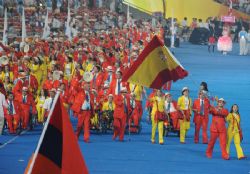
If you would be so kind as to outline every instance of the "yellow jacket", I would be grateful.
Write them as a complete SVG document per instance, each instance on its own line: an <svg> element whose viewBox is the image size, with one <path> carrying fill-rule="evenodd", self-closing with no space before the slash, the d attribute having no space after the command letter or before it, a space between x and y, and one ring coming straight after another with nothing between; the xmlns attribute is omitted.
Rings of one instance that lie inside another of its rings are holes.
<svg viewBox="0 0 250 174"><path fill-rule="evenodd" d="M152 113L150 114L154 115L155 115L155 114L157 110L157 103L158 105L158 111L163 112L165 111L165 101L164 97L161 97L155 96L151 98L150 101L153 102Z"/></svg>
<svg viewBox="0 0 250 174"><path fill-rule="evenodd" d="M186 110L186 109L185 105L186 107L185 102L185 96L183 95L184 96L180 96L178 99L177 105L178 109L182 110ZM188 109L190 110L190 114L192 110L192 100L189 96L189 102Z"/></svg>
<svg viewBox="0 0 250 174"><path fill-rule="evenodd" d="M135 100L140 101L142 100L143 87L139 85L130 84L129 87L130 87L130 91L135 94Z"/></svg>
<svg viewBox="0 0 250 174"><path fill-rule="evenodd" d="M9 72L9 75L8 75L11 82L13 82L14 78L13 72ZM2 72L0 78L3 82L5 79L6 73L4 72Z"/></svg>
<svg viewBox="0 0 250 174"><path fill-rule="evenodd" d="M31 67L32 73L30 74L34 75L37 80L39 85L40 85L41 79L43 75L43 72L40 66L40 65L31 64L33 65Z"/></svg>
<svg viewBox="0 0 250 174"><path fill-rule="evenodd" d="M40 96L37 96L35 102L37 103L36 106L42 108L46 98L42 99L41 98Z"/></svg>
<svg viewBox="0 0 250 174"><path fill-rule="evenodd" d="M240 126L240 116L237 114L231 113L230 112L226 118L227 123L228 121L228 127L227 129L228 131L236 133L240 131L239 130L238 126Z"/></svg>
<svg viewBox="0 0 250 174"><path fill-rule="evenodd" d="M104 102L102 107L102 111L106 111L109 110L113 111L115 107L115 103L113 101L112 103L111 107L112 106L111 108L108 101L105 102Z"/></svg>
<svg viewBox="0 0 250 174"><path fill-rule="evenodd" d="M39 64L35 65L37 64L32 64L31 66L32 74L34 75L39 72L40 68L40 65Z"/></svg>
<svg viewBox="0 0 250 174"><path fill-rule="evenodd" d="M87 72L91 72L94 66L92 63L88 63L88 65L85 61L82 66L83 67L85 67L85 71Z"/></svg>
<svg viewBox="0 0 250 174"><path fill-rule="evenodd" d="M7 83L9 84L4 83L5 92L6 91L7 91L11 92L14 85L11 83Z"/></svg>

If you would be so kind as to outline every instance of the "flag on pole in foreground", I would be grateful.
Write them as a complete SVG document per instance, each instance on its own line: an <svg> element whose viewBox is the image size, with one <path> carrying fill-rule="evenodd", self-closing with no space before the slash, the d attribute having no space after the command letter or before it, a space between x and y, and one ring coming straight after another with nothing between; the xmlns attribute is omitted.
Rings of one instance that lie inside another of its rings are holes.
<svg viewBox="0 0 250 174"><path fill-rule="evenodd" d="M165 45L160 40L156 35L144 49L137 59L124 75L122 81L129 82L147 87L156 89L160 89L165 83L171 80L175 82L179 79L182 79L188 75L188 73Z"/></svg>
<svg viewBox="0 0 250 174"><path fill-rule="evenodd" d="M25 173L32 174L46 174L50 173L57 174L88 174L88 171L80 150L77 139L75 135L71 124L69 118L68 114L59 98L54 105L54 110L53 110L50 118L50 114L47 121L49 121L44 128L43 132L39 141L38 146L27 167Z"/></svg>

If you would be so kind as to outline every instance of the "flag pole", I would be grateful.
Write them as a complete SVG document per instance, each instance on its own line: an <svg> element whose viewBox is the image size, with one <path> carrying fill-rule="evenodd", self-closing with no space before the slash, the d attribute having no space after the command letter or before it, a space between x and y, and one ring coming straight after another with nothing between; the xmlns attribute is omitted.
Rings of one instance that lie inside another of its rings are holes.
<svg viewBox="0 0 250 174"><path fill-rule="evenodd" d="M22 16L22 42L24 42L24 40L27 36L26 30L25 17L25 11L23 7Z"/></svg>
<svg viewBox="0 0 250 174"><path fill-rule="evenodd" d="M49 124L53 111L58 100L60 95L60 93L58 90L57 93L55 97L54 101L52 105L52 107L49 113L48 118L46 121L45 125L43 129L42 133L38 142L38 144L36 148L35 152L31 160L31 163L29 168L27 174L31 174L32 170L34 166L35 161L37 157L39 149L40 149L44 136Z"/></svg>
<svg viewBox="0 0 250 174"><path fill-rule="evenodd" d="M44 26L42 38L45 39L47 38L48 28L48 10L47 8L47 12L45 20L45 25Z"/></svg>
<svg viewBox="0 0 250 174"><path fill-rule="evenodd" d="M5 9L4 18L4 23L3 36L3 40L2 41L4 45L7 45L7 34L6 36L7 28L8 28L7 25L7 8Z"/></svg>
<svg viewBox="0 0 250 174"><path fill-rule="evenodd" d="M175 40L174 33L174 11L172 7L172 11L171 24L171 47L174 47Z"/></svg>
<svg viewBox="0 0 250 174"><path fill-rule="evenodd" d="M68 0L68 13L67 17L66 28L65 35L68 36L68 40L71 41L72 37L71 39L71 31L70 22L71 18L70 13L70 5Z"/></svg>
<svg viewBox="0 0 250 174"><path fill-rule="evenodd" d="M130 20L130 6L128 2L127 7L127 26L129 24Z"/></svg>

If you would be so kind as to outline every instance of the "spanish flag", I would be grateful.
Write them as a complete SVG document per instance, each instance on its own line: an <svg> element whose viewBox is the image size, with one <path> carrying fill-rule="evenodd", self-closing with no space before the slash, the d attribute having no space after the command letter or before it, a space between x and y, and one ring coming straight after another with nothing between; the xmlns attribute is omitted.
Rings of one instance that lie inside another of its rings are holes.
<svg viewBox="0 0 250 174"><path fill-rule="evenodd" d="M182 66L179 62L157 36L154 36L150 42L144 49L137 59L124 75L122 81L127 81L136 84L155 89L159 89L167 82L172 80L174 82L187 76L188 73Z"/></svg>
<svg viewBox="0 0 250 174"><path fill-rule="evenodd" d="M65 109L59 96L57 96L58 100L55 99L56 102L53 109L51 117L49 114L48 121L45 126L42 134L39 141L37 148L28 165L26 169L25 173L30 174L88 174L88 171L80 150L77 139L75 135L66 110Z"/></svg>

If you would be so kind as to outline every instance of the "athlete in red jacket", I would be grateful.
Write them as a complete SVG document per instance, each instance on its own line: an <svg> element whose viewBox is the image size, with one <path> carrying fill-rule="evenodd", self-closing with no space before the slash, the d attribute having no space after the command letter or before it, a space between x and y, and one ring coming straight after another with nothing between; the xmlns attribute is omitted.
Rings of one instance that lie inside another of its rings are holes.
<svg viewBox="0 0 250 174"><path fill-rule="evenodd" d="M113 140L115 140L117 136L119 136L119 140L122 141L124 140L124 134L126 125L126 121L128 116L130 106L130 102L129 95L127 95L127 90L126 88L122 88L120 94L115 96L114 100L115 104L114 115L114 121L113 126L114 124L114 129Z"/></svg>
<svg viewBox="0 0 250 174"><path fill-rule="evenodd" d="M21 111L20 116L22 123L22 128L26 130L29 123L30 119L30 114L34 114L36 113L36 109L35 104L33 97L29 94L28 93L28 89L27 87L23 87L22 90L22 94L15 96L15 100L20 104L22 112Z"/></svg>
<svg viewBox="0 0 250 174"><path fill-rule="evenodd" d="M208 128L209 114L210 102L208 98L205 97L205 95L204 91L200 91L199 94L199 98L195 99L193 105L194 116L195 130L195 135L194 139L195 143L198 143L199 141L199 135L200 129L202 126L202 140L203 144L207 144L208 143L207 126Z"/></svg>
<svg viewBox="0 0 250 174"><path fill-rule="evenodd" d="M9 127L9 132L12 133L16 133L16 130L19 124L21 110L20 104L16 101L14 101L14 97L13 93L8 93L8 97L6 101L7 105L7 107L4 107L4 114Z"/></svg>
<svg viewBox="0 0 250 174"><path fill-rule="evenodd" d="M94 105L93 100L94 102L94 97L90 90L90 84L86 82L85 81L83 88L83 90L80 90L76 96L73 104L71 107L72 110L76 113L78 117L78 121L76 133L77 138L79 138L82 129L84 126L84 140L87 144L89 142L90 132L90 119L93 112Z"/></svg>

